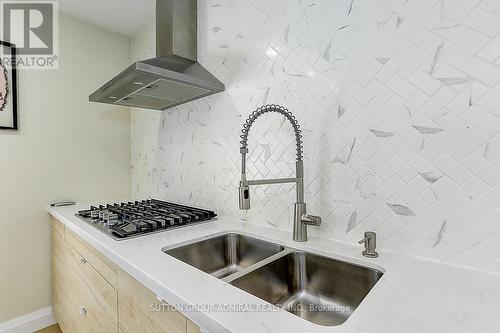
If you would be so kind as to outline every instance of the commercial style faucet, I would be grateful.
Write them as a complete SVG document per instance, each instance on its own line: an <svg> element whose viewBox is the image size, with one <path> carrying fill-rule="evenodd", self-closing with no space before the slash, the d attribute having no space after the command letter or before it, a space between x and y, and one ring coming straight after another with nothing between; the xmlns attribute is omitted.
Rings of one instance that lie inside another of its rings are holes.
<svg viewBox="0 0 500 333"><path fill-rule="evenodd" d="M239 186L239 207L242 211L250 209L250 194L249 187L255 185L261 185L291 183L295 183L296 187L296 202L294 208L293 240L299 242L303 242L307 241L307 225L319 226L321 223L321 217L306 214L306 205L304 201L304 178L303 155L302 137L300 127L298 122L290 111L283 107L278 105L265 105L254 111L248 118L243 126L240 144L241 162L242 160L241 171L241 180ZM285 178L254 180L246 180L246 155L248 151L247 143L249 131L251 127L258 117L268 112L275 112L284 116L291 124L295 133L296 147L296 174L295 178Z"/></svg>

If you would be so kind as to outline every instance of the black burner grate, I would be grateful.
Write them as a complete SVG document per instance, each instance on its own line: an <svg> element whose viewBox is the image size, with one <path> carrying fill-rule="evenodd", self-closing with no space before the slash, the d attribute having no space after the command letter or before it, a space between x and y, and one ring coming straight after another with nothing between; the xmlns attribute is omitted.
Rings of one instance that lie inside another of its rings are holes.
<svg viewBox="0 0 500 333"><path fill-rule="evenodd" d="M118 203L95 206L91 206L90 209L79 211L77 215L84 219L87 222L116 239L121 239L134 237L145 234L169 229L210 220L217 216L213 211L206 210L153 199L139 201Z"/></svg>

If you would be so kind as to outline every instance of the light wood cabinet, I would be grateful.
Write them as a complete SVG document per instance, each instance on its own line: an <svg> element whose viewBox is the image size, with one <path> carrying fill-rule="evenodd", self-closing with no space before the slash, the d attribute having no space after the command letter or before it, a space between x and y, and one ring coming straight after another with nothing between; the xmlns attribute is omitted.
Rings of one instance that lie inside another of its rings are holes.
<svg viewBox="0 0 500 333"><path fill-rule="evenodd" d="M110 332L119 333L200 333L199 327L166 303L158 300L152 292L127 273L115 265L104 256L80 238L56 219L52 217L52 293L54 313L63 333Z"/></svg>

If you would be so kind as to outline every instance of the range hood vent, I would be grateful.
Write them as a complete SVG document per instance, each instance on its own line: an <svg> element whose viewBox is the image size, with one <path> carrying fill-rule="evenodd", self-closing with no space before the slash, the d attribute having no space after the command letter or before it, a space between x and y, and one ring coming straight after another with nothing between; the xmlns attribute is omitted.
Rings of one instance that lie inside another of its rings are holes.
<svg viewBox="0 0 500 333"><path fill-rule="evenodd" d="M159 110L163 110L200 98L223 91L226 87L217 78L197 62L197 0L156 0L156 57L147 60L137 61L89 96L90 101L134 107Z"/></svg>

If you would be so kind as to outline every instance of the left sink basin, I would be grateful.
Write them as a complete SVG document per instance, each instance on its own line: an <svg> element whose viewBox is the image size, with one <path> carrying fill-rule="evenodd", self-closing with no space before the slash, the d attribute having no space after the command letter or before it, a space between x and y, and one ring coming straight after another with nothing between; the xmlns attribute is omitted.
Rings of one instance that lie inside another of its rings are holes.
<svg viewBox="0 0 500 333"><path fill-rule="evenodd" d="M240 234L234 233L230 233L170 249L163 249L163 252L178 259L211 275L221 279L237 272L267 258L284 250L283 246Z"/></svg>

